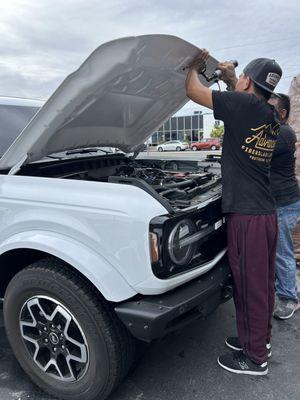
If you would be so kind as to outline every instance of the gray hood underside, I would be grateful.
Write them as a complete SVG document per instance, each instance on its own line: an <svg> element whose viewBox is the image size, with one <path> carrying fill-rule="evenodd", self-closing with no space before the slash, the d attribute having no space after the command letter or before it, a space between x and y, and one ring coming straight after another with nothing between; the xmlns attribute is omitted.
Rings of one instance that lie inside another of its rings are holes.
<svg viewBox="0 0 300 400"><path fill-rule="evenodd" d="M199 48L177 37L165 35L147 35L143 36L123 38L109 42L98 47L76 71L67 77L26 127L0 160L0 169L9 169L23 160L27 163L38 160L50 154L78 148L103 146L116 147L125 152L135 151L158 127L188 101L185 91L185 80L187 71L182 69L199 53ZM218 63L211 56L208 61L207 74L212 73ZM206 87L211 85L201 78Z"/></svg>

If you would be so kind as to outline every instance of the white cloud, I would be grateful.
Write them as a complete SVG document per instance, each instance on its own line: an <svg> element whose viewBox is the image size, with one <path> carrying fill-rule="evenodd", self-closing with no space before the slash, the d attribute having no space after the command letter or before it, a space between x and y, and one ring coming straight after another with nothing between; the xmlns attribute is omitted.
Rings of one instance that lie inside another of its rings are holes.
<svg viewBox="0 0 300 400"><path fill-rule="evenodd" d="M291 76L300 72L300 29L297 17L300 13L300 4L298 0L290 0L284 4L278 0L250 0L246 2L239 0L224 0L212 2L207 0L189 0L185 2L177 0L164 0L154 2L149 0L112 0L108 2L93 0L2 0L0 19L0 76L1 94L8 95L47 98L67 75L79 66L94 48L104 42L120 37L150 33L165 33L177 35L199 46L208 48L217 59L237 58L242 66L252 59L260 56L275 57L284 69L284 76L278 90L287 92Z"/></svg>

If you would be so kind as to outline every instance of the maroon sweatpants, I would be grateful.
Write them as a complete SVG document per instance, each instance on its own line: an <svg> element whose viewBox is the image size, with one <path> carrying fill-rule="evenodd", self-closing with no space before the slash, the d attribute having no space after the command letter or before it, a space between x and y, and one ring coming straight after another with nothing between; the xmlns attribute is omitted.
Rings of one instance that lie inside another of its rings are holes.
<svg viewBox="0 0 300 400"><path fill-rule="evenodd" d="M267 355L266 344L271 340L271 324L274 302L275 258L276 253L277 231L277 218L275 213L270 215L248 215L230 214L228 217L228 255L234 282L234 299L236 310L237 331L240 342L246 355L254 361L260 364L267 360Z"/></svg>

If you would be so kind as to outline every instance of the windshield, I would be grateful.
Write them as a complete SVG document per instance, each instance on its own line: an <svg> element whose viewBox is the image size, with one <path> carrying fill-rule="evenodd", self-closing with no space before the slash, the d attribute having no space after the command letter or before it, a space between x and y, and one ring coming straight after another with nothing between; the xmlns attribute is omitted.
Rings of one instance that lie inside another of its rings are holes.
<svg viewBox="0 0 300 400"><path fill-rule="evenodd" d="M11 105L0 105L0 158L2 156L29 122L39 109L38 107L23 106Z"/></svg>

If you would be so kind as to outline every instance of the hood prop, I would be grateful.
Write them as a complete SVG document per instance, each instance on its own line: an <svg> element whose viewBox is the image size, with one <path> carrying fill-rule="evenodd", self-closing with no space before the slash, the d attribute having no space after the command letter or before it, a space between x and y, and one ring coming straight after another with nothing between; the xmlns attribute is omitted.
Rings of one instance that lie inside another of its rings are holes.
<svg viewBox="0 0 300 400"><path fill-rule="evenodd" d="M10 170L8 174L9 175L14 175L20 170L22 166L26 161L28 158L28 154L25 154L21 159L21 160L14 165Z"/></svg>

